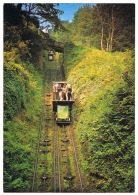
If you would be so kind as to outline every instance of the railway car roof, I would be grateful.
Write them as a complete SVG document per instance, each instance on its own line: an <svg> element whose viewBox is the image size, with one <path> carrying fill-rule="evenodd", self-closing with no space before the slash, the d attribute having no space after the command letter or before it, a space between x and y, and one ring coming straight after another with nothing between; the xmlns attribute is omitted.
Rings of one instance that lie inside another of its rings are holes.
<svg viewBox="0 0 138 195"><path fill-rule="evenodd" d="M70 82L62 81L53 81L53 83L63 83L72 84Z"/></svg>

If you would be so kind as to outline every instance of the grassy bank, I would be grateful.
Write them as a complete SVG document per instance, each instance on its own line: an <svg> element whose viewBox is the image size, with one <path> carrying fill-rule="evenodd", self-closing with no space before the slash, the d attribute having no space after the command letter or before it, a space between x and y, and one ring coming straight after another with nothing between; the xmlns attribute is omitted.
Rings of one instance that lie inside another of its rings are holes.
<svg viewBox="0 0 138 195"><path fill-rule="evenodd" d="M110 53L93 49L93 50L84 55L82 60L69 72L68 80L72 82L74 87L74 94L76 103L75 110L75 115L76 119L75 124L75 133L78 144L81 146L80 153L81 153L80 157L82 173L86 177L85 185L88 192L134 192L134 60L131 52L118 52Z"/></svg>

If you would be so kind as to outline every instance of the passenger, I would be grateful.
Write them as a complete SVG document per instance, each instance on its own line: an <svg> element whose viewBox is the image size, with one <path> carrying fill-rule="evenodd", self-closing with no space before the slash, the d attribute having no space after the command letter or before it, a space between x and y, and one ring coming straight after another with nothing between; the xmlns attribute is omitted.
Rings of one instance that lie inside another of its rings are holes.
<svg viewBox="0 0 138 195"><path fill-rule="evenodd" d="M67 85L68 84L64 83L62 89L62 96L63 100L68 100L67 92L68 90L67 89Z"/></svg>
<svg viewBox="0 0 138 195"><path fill-rule="evenodd" d="M68 84L68 100L72 100L72 88L71 84Z"/></svg>
<svg viewBox="0 0 138 195"><path fill-rule="evenodd" d="M57 87L57 91L59 96L59 100L62 101L62 90L60 82Z"/></svg>
<svg viewBox="0 0 138 195"><path fill-rule="evenodd" d="M53 86L53 100L58 100L58 93L57 89L58 85L56 82Z"/></svg>

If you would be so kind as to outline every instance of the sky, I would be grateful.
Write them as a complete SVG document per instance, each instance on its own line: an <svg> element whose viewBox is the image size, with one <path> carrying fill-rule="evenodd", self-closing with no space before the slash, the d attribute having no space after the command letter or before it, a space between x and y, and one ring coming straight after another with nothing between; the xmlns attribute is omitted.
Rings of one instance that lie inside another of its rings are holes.
<svg viewBox="0 0 138 195"><path fill-rule="evenodd" d="M75 12L77 12L78 9L88 4L84 3L60 3L58 7L58 9L64 11L64 15L63 13L60 17L61 20L66 20L70 22L72 21L74 16Z"/></svg>

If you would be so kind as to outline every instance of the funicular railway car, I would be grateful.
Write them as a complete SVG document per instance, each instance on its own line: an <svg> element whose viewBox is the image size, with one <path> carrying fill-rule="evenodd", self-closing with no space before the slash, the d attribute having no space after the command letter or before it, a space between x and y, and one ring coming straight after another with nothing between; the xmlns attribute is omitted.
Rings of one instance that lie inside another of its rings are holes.
<svg viewBox="0 0 138 195"><path fill-rule="evenodd" d="M49 61L53 61L54 59L54 51L50 50L48 52L48 59Z"/></svg>
<svg viewBox="0 0 138 195"><path fill-rule="evenodd" d="M53 106L54 118L57 124L61 124L64 123L69 124L73 122L73 117L74 119L73 112L73 105L75 101L74 101L72 89L72 85L70 83L63 81L54 81L53 84Z"/></svg>

